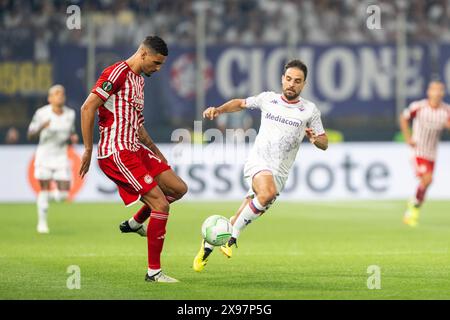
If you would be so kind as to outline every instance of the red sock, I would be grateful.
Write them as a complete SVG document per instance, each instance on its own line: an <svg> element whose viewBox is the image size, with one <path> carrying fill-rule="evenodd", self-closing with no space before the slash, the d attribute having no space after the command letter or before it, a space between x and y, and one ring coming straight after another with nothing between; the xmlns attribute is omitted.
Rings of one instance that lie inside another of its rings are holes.
<svg viewBox="0 0 450 320"><path fill-rule="evenodd" d="M154 269L161 269L160 261L160 257L162 250L164 241L165 229L169 213L167 213L152 211L150 216L150 220L148 224L147 231L148 253L148 264L149 268Z"/></svg>
<svg viewBox="0 0 450 320"><path fill-rule="evenodd" d="M151 213L151 212L150 208L146 205L144 205L133 217L137 222L142 224L143 223L148 219Z"/></svg>
<svg viewBox="0 0 450 320"><path fill-rule="evenodd" d="M423 185L419 185L416 192L416 205L419 206L423 203L427 189L428 188L421 186Z"/></svg>

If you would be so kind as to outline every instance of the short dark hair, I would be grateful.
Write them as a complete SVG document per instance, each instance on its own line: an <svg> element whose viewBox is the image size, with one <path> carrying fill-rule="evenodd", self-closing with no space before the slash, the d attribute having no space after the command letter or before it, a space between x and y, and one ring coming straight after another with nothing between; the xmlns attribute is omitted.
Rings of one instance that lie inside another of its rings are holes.
<svg viewBox="0 0 450 320"><path fill-rule="evenodd" d="M161 55L166 56L168 55L168 49L166 44L164 40L157 36L147 36L142 43L143 45Z"/></svg>
<svg viewBox="0 0 450 320"><path fill-rule="evenodd" d="M307 76L307 66L301 61L297 59L295 59L287 62L284 67L283 75L286 73L287 69L295 67L303 71L304 75L304 80L306 80Z"/></svg>

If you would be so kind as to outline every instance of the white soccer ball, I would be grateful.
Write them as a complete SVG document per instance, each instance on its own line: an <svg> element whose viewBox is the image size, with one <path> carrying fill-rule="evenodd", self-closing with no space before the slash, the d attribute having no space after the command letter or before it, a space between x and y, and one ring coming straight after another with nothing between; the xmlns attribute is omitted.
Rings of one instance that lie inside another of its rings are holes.
<svg viewBox="0 0 450 320"><path fill-rule="evenodd" d="M202 235L204 240L210 244L215 246L219 246L223 245L228 241L232 234L232 226L229 220L223 216L217 215L212 215L205 220L202 225Z"/></svg>

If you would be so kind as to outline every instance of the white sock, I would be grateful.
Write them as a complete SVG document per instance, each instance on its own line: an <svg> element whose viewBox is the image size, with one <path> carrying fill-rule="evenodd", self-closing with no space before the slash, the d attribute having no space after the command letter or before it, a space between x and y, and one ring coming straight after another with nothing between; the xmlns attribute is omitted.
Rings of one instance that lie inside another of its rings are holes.
<svg viewBox="0 0 450 320"><path fill-rule="evenodd" d="M247 206L243 209L239 216L235 221L233 226L232 237L237 239L239 236L241 231L250 223L254 220L260 217L261 213L267 209L261 205L256 197L251 200Z"/></svg>
<svg viewBox="0 0 450 320"><path fill-rule="evenodd" d="M209 249L212 250L214 249L214 246L205 241L204 242L204 247Z"/></svg>
<svg viewBox="0 0 450 320"><path fill-rule="evenodd" d="M148 268L148 274L150 277L155 275L161 271L161 269L154 269Z"/></svg>
<svg viewBox="0 0 450 320"><path fill-rule="evenodd" d="M135 217L131 217L128 221L131 228L134 230L138 229L142 224L138 222L133 218Z"/></svg>
<svg viewBox="0 0 450 320"><path fill-rule="evenodd" d="M37 198L38 219L38 222L47 224L47 216L49 195L48 191L40 191Z"/></svg>
<svg viewBox="0 0 450 320"><path fill-rule="evenodd" d="M56 202L60 202L65 201L68 197L69 192L67 191L63 191L56 189L55 189L52 194L53 198Z"/></svg>

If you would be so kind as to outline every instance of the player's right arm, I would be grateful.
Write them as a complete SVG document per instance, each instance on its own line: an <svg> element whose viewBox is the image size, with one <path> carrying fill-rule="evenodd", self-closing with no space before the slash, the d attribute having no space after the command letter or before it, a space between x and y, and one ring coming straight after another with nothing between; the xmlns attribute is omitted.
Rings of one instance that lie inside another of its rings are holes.
<svg viewBox="0 0 450 320"><path fill-rule="evenodd" d="M447 110L448 117L447 120L446 128L449 130L450 130L450 107L448 107Z"/></svg>
<svg viewBox="0 0 450 320"><path fill-rule="evenodd" d="M83 142L85 147L85 151L82 158L79 174L82 178L88 172L92 155L93 143L93 134L95 118L96 113L99 107L103 105L108 100L110 96L116 93L120 89L124 82L126 77L127 69L124 62L119 62L104 69L83 105L81 109L81 127Z"/></svg>
<svg viewBox="0 0 450 320"><path fill-rule="evenodd" d="M258 95L249 97L245 99L233 99L228 101L224 104L217 108L213 107L208 108L203 112L203 117L212 120L218 116L223 113L230 113L240 111L246 108L252 109L257 108L261 108L262 104L267 98L271 97L272 92L263 92Z"/></svg>
<svg viewBox="0 0 450 320"><path fill-rule="evenodd" d="M222 105L216 108L217 107L210 107L206 109L203 113L203 117L208 119L211 120L218 117L220 114L224 113L228 113L237 112L242 110L246 108L246 100L244 99L233 99L228 101Z"/></svg>
<svg viewBox="0 0 450 320"><path fill-rule="evenodd" d="M412 140L410 127L409 124L409 120L405 118L403 114L401 116L400 114L399 122L400 128L402 132L403 136L405 140L410 146L414 147L415 145L414 141Z"/></svg>
<svg viewBox="0 0 450 320"><path fill-rule="evenodd" d="M50 124L50 120L45 121L43 122L40 117L38 112L36 112L33 117L28 129L27 136L28 140L32 140L40 136L41 131L48 127Z"/></svg>
<svg viewBox="0 0 450 320"><path fill-rule="evenodd" d="M399 119L399 125L402 133L405 140L411 147L415 147L415 143L412 138L411 131L409 123L410 120L414 118L417 112L418 106L414 103L412 103L409 107L404 110L404 112L400 114Z"/></svg>
<svg viewBox="0 0 450 320"><path fill-rule="evenodd" d="M79 175L83 178L88 171L90 165L93 148L93 138L95 118L96 113L98 109L104 102L99 96L91 92L83 104L81 108L81 127L83 142L85 149L82 157L80 170Z"/></svg>

